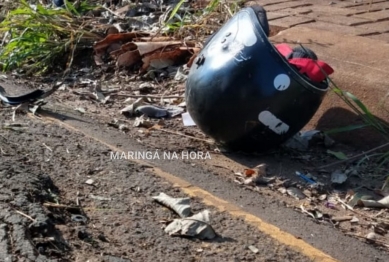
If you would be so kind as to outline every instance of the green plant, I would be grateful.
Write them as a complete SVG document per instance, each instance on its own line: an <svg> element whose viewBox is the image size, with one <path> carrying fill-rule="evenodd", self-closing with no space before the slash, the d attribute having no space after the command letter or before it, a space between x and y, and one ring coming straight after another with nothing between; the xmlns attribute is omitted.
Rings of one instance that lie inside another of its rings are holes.
<svg viewBox="0 0 389 262"><path fill-rule="evenodd" d="M197 10L188 9L188 8L181 10L185 0L181 0L174 8L168 11L169 12L167 18L163 21L161 30L165 33L172 34L176 36L186 36L190 35L197 39L205 36L219 28L221 21L225 21L231 17L238 9L238 3L232 3L226 4L225 1L219 0L211 0L205 8Z"/></svg>
<svg viewBox="0 0 389 262"><path fill-rule="evenodd" d="M5 37L5 43L0 52L0 64L2 64L3 71L8 71L17 68L23 68L28 73L44 73L56 64L65 64L70 66L75 50L91 46L93 41L100 37L96 34L91 32L88 21L79 15L85 12L94 9L95 7L88 5L85 1L80 3L77 7L65 0L65 4L66 8L56 9L48 9L39 4L34 7L29 5L25 0L21 0L18 8L9 12L6 18L0 24L0 33L4 33Z"/></svg>
<svg viewBox="0 0 389 262"><path fill-rule="evenodd" d="M322 73L326 76L329 82L332 91L340 97L364 122L364 124L358 125L354 125L337 128L329 131L327 134L343 132L347 132L358 129L367 127L371 127L375 129L387 142L379 146L368 151L371 155L364 154L359 156L363 157L359 164L366 159L373 157L378 157L379 167L389 161L389 150L381 153L374 153L377 151L389 146L389 124L375 116L371 112L363 102L350 92L341 89L316 62L316 65L320 68ZM300 45L304 50L305 48L301 44Z"/></svg>

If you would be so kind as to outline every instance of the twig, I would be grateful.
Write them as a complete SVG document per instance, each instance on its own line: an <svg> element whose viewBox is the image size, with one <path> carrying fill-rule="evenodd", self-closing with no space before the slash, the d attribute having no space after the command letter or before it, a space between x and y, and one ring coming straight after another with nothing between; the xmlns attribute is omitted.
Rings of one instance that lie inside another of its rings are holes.
<svg viewBox="0 0 389 262"><path fill-rule="evenodd" d="M184 96L167 96L151 95L134 95L118 94L113 94L110 96L122 96L134 98L145 98L162 99L167 99L180 98L184 98Z"/></svg>
<svg viewBox="0 0 389 262"><path fill-rule="evenodd" d="M215 144L214 143L213 141L199 138L187 135L173 131L168 130L164 129L152 128L149 129L156 130L157 130L167 133L181 136L192 139L204 142L211 144Z"/></svg>
<svg viewBox="0 0 389 262"><path fill-rule="evenodd" d="M47 148L48 150L52 152L52 149L44 143L43 142L43 146Z"/></svg>
<svg viewBox="0 0 389 262"><path fill-rule="evenodd" d="M324 165L317 168L315 169L322 169L326 168L346 162L356 159L363 156L367 154L378 150L383 148L387 146L389 146L389 142L387 143L374 148L367 151L353 156L346 159L334 162L330 164Z"/></svg>
<svg viewBox="0 0 389 262"><path fill-rule="evenodd" d="M64 208L75 209L79 209L82 207L75 206L71 206L60 204L52 203L46 202L48 203L43 203L43 206L47 207L58 208Z"/></svg>
<svg viewBox="0 0 389 262"><path fill-rule="evenodd" d="M36 220L30 216L20 211L16 210L15 211L15 212L29 219L34 222L36 222Z"/></svg>

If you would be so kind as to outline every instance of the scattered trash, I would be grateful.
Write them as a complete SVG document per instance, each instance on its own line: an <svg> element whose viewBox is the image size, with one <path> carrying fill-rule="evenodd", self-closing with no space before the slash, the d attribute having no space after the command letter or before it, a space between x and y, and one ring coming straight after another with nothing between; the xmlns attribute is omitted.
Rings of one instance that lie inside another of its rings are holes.
<svg viewBox="0 0 389 262"><path fill-rule="evenodd" d="M190 198L175 198L171 197L164 193L161 193L157 196L153 197L153 199L162 204L170 208L174 211L181 217L187 217L190 215L191 211L190 202Z"/></svg>
<svg viewBox="0 0 389 262"><path fill-rule="evenodd" d="M168 110L167 110L163 108L151 105L143 105L141 106L140 106L135 109L135 113L142 114L148 117L153 118L157 118L170 117Z"/></svg>
<svg viewBox="0 0 389 262"><path fill-rule="evenodd" d="M178 219L174 219L172 223L171 223L165 228L165 232L172 236L183 236L196 237L200 239L212 239L216 237L216 234L213 228L209 224L210 220L209 215L210 212L207 209L201 212L190 217Z"/></svg>
<svg viewBox="0 0 389 262"><path fill-rule="evenodd" d="M363 202L362 204L361 200L373 200L373 197L370 195L365 195L359 192L355 192L357 193L354 193L348 203L351 207L354 207L358 205L361 206L363 206Z"/></svg>
<svg viewBox="0 0 389 262"><path fill-rule="evenodd" d="M286 191L288 194L289 195L299 200L306 198L306 197L301 191L301 190L295 187L288 187Z"/></svg>
<svg viewBox="0 0 389 262"><path fill-rule="evenodd" d="M74 110L77 111L83 114L87 113L86 112L86 110L84 108L80 107L79 107Z"/></svg>
<svg viewBox="0 0 389 262"><path fill-rule="evenodd" d="M255 173L256 175L256 171L255 171L252 169L246 169L244 170L244 174L246 177L250 177L254 175Z"/></svg>
<svg viewBox="0 0 389 262"><path fill-rule="evenodd" d="M196 124L193 120L188 112L184 113L183 112L182 117L184 126L196 126Z"/></svg>
<svg viewBox="0 0 389 262"><path fill-rule="evenodd" d="M124 131L129 131L130 129L128 125L124 124L120 124L118 127L119 130Z"/></svg>
<svg viewBox="0 0 389 262"><path fill-rule="evenodd" d="M285 194L287 193L287 189L283 187L280 187L277 189L280 193Z"/></svg>
<svg viewBox="0 0 389 262"><path fill-rule="evenodd" d="M327 195L325 194L323 194L319 196L318 199L322 201L324 201L327 197Z"/></svg>
<svg viewBox="0 0 389 262"><path fill-rule="evenodd" d="M154 126L154 124L148 120L144 119L144 118L142 115L141 117L137 117L134 122L133 126L135 127L139 127L150 128L150 127Z"/></svg>
<svg viewBox="0 0 389 262"><path fill-rule="evenodd" d="M348 178L346 174L340 170L335 170L331 175L331 182L334 184L339 184L339 185L344 183L347 179Z"/></svg>
<svg viewBox="0 0 389 262"><path fill-rule="evenodd" d="M298 176L304 180L308 183L313 185L316 184L316 181L315 181L308 177L297 171L295 172L297 176Z"/></svg>
<svg viewBox="0 0 389 262"><path fill-rule="evenodd" d="M257 254L259 251L259 249L254 246L250 245L248 247L253 253Z"/></svg>
<svg viewBox="0 0 389 262"><path fill-rule="evenodd" d="M122 114L132 116L135 114L135 109L144 103L144 98L139 98L131 104L132 105L127 106L120 111Z"/></svg>
<svg viewBox="0 0 389 262"><path fill-rule="evenodd" d="M310 130L308 131L303 131L298 133L294 136L285 142L284 145L288 148L297 150L302 151L306 151L308 150L310 146L312 146L316 144L323 144L326 148L331 147L334 143L334 142L329 136L318 130Z"/></svg>
<svg viewBox="0 0 389 262"><path fill-rule="evenodd" d="M327 201L325 204L325 207L332 209L337 209L336 206L337 205L331 202Z"/></svg>
<svg viewBox="0 0 389 262"><path fill-rule="evenodd" d="M97 196L96 196L92 194L90 194L89 197L96 200L105 201L111 201L112 199L112 198Z"/></svg>
<svg viewBox="0 0 389 262"><path fill-rule="evenodd" d="M360 206L366 207L383 208L389 208L389 196L387 196L377 201L375 200L359 199L358 204Z"/></svg>
<svg viewBox="0 0 389 262"><path fill-rule="evenodd" d="M350 223L355 224L359 222L359 220L356 216L352 216L354 217L350 220Z"/></svg>
<svg viewBox="0 0 389 262"><path fill-rule="evenodd" d="M371 240L376 240L377 239L377 235L373 232L369 232L365 237L366 239Z"/></svg>
<svg viewBox="0 0 389 262"><path fill-rule="evenodd" d="M89 179L85 181L85 184L92 185L93 185L95 181L93 179Z"/></svg>
<svg viewBox="0 0 389 262"><path fill-rule="evenodd" d="M87 218L85 216L77 214L73 214L75 215L71 215L71 220L74 222L78 222L85 223L87 222Z"/></svg>

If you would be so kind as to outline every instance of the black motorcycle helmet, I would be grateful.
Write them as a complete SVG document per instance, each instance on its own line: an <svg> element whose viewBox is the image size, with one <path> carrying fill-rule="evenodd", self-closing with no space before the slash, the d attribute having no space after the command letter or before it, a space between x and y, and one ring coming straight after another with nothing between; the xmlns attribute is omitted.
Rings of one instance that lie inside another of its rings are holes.
<svg viewBox="0 0 389 262"><path fill-rule="evenodd" d="M302 70L298 66L301 61L309 62L317 59L315 54L310 50L303 48L290 49L290 53L281 52L268 40L269 28L265 10L259 6L243 8L235 15L207 41L203 49L192 64L187 80L185 97L188 111L199 128L217 142L233 149L248 151L263 151L279 145L302 129L315 113L320 105L328 89L328 84L324 75L322 80L314 81ZM321 68L316 68L316 75L322 73ZM315 67L316 63L310 63L310 67Z"/></svg>

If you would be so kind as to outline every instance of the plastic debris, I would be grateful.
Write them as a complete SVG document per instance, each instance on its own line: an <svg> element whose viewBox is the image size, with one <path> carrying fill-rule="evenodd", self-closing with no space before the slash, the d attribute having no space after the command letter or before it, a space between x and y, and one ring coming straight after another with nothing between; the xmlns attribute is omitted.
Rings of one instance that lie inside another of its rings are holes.
<svg viewBox="0 0 389 262"><path fill-rule="evenodd" d="M184 126L196 126L196 124L193 120L188 112L184 113L183 112L182 117Z"/></svg>
<svg viewBox="0 0 389 262"><path fill-rule="evenodd" d="M96 196L92 194L90 194L89 197L96 200L105 201L111 201L112 199L113 198L106 197Z"/></svg>
<svg viewBox="0 0 389 262"><path fill-rule="evenodd" d="M289 148L301 151L305 151L309 149L309 147L315 144L322 144L326 147L331 147L334 143L334 142L329 136L318 130L307 130L309 131L304 131L300 132L288 140L286 141L284 145Z"/></svg>
<svg viewBox="0 0 389 262"><path fill-rule="evenodd" d="M389 196L387 196L377 201L375 200L371 200L361 199L358 201L358 205L360 206L367 207L384 208L389 208Z"/></svg>
<svg viewBox="0 0 389 262"><path fill-rule="evenodd" d="M315 183L317 182L308 177L297 171L295 172L297 176L298 176L304 180L308 183L314 185L312 184L317 184Z"/></svg>
<svg viewBox="0 0 389 262"><path fill-rule="evenodd" d="M200 239L212 239L216 237L216 234L213 228L209 225L210 219L209 215L210 213L207 209L201 212L190 217L178 219L174 219L172 223L171 223L165 228L165 232L172 236L181 236L196 237Z"/></svg>
<svg viewBox="0 0 389 262"><path fill-rule="evenodd" d="M254 246L250 245L248 247L253 253L257 254L259 251L259 249Z"/></svg>
<svg viewBox="0 0 389 262"><path fill-rule="evenodd" d="M339 185L344 183L347 179L348 178L346 174L340 170L335 170L331 175L331 182L334 184L339 184Z"/></svg>
<svg viewBox="0 0 389 262"><path fill-rule="evenodd" d="M174 211L181 217L185 217L189 216L191 212L190 203L190 198L175 198L171 197L164 193L161 193L157 196L153 197L153 199L162 204L170 208Z"/></svg>
<svg viewBox="0 0 389 262"><path fill-rule="evenodd" d="M85 181L85 184L92 185L93 185L95 181L93 179L89 179Z"/></svg>
<svg viewBox="0 0 389 262"><path fill-rule="evenodd" d="M139 113L151 118L157 118L170 117L169 111L163 108L152 105L144 105L137 107L135 110L136 113Z"/></svg>
<svg viewBox="0 0 389 262"><path fill-rule="evenodd" d="M306 197L301 191L301 190L295 187L289 187L286 191L288 194L289 195L299 200L302 199L304 199Z"/></svg>

